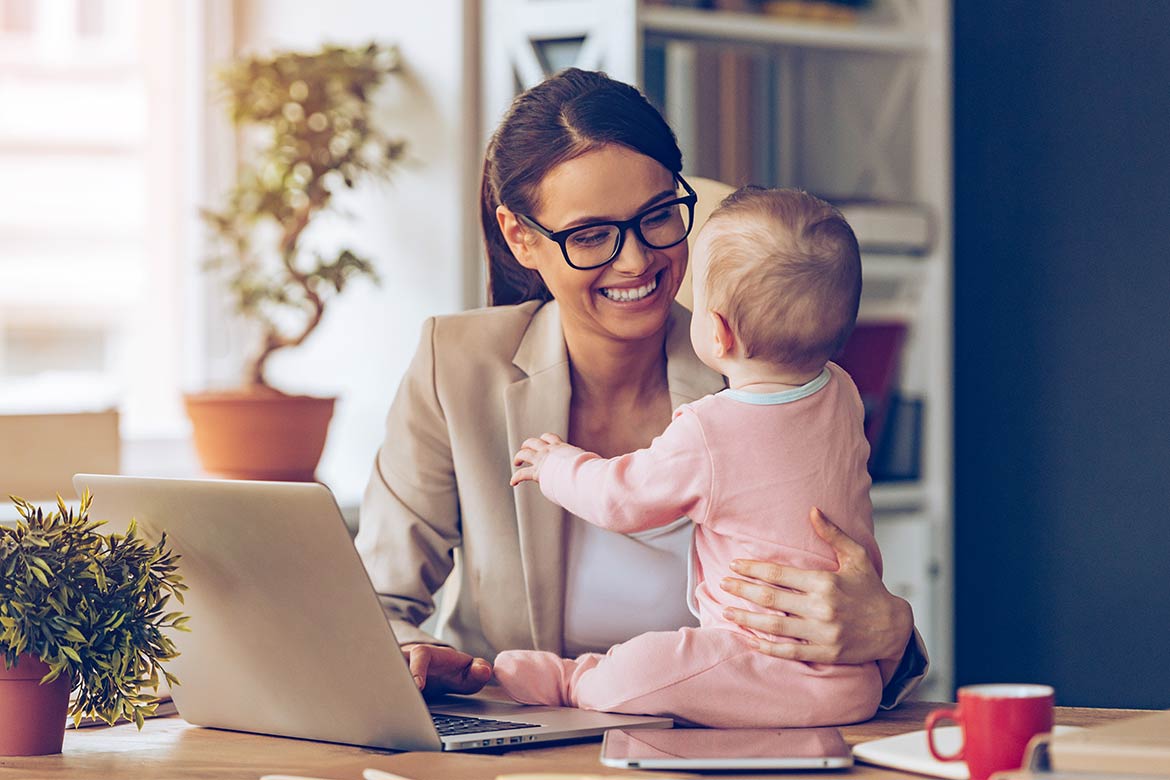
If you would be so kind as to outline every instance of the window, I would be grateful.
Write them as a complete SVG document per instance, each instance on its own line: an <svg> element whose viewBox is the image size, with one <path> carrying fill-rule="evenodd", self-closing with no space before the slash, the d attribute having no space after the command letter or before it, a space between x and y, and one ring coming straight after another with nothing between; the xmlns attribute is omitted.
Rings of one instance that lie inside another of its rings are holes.
<svg viewBox="0 0 1170 780"><path fill-rule="evenodd" d="M192 368L184 363L196 269L191 247L198 197L194 171L198 100L191 75L200 58L189 56L199 24L189 24L194 4L128 0L0 0L0 411L89 409L116 406L122 410L124 435L171 436L185 430L179 392Z"/></svg>

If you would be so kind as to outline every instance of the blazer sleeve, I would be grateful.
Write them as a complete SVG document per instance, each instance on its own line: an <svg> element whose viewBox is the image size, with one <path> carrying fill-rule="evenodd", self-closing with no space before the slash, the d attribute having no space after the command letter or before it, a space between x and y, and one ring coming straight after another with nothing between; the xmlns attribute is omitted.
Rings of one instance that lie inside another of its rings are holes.
<svg viewBox="0 0 1170 780"><path fill-rule="evenodd" d="M915 690L925 677L929 667L929 661L925 644L916 627L904 652L900 659L883 659L878 662L883 682L882 699L880 705L880 709L892 709L906 699Z"/></svg>
<svg viewBox="0 0 1170 780"><path fill-rule="evenodd" d="M435 319L424 322L420 344L388 412L385 438L377 454L372 473L362 501L355 545L400 644L422 642L444 644L417 627L434 611L433 596L453 569L453 550L462 542L459 506L448 428L436 387L435 352Z"/></svg>
<svg viewBox="0 0 1170 780"><path fill-rule="evenodd" d="M673 422L646 448L608 460L570 445L553 447L542 466L539 481L542 492L551 500L594 525L620 533L632 533L665 525L686 514L698 523L704 522L712 485L712 462L697 415L685 406L676 411Z"/></svg>

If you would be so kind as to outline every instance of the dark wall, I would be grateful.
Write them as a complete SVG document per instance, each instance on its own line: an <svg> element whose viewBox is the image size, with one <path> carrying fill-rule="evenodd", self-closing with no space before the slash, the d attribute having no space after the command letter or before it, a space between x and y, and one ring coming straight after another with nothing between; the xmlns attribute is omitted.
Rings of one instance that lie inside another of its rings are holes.
<svg viewBox="0 0 1170 780"><path fill-rule="evenodd" d="M1060 705L1170 707L1170 48L1170 6L1148 2L955 0L955 148L956 654L957 682L1045 681L1055 685Z"/></svg>

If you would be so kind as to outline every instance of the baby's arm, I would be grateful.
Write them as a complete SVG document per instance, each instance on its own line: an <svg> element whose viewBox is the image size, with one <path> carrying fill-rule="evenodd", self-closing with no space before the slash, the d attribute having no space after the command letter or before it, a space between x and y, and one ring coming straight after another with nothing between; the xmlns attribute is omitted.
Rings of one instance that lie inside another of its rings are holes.
<svg viewBox="0 0 1170 780"><path fill-rule="evenodd" d="M627 533L663 526L686 514L700 523L705 513L711 486L710 458L697 417L686 410L680 410L671 425L645 449L609 460L568 444L551 433L527 440L516 455L514 465L519 467L512 479L513 486L525 480L537 480L546 497L593 524L616 532Z"/></svg>

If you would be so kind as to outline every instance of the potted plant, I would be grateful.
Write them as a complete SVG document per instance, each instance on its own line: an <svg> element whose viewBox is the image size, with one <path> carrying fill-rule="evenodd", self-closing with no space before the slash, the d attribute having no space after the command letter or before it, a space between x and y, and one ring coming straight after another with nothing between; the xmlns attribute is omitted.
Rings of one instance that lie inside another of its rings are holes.
<svg viewBox="0 0 1170 780"><path fill-rule="evenodd" d="M234 390L187 395L186 407L193 424L195 445L205 471L237 479L313 480L336 399L284 394L269 385L264 371L275 352L302 344L321 323L327 304L355 278L377 279L372 263L346 248L323 254L306 239L318 217L330 211L335 194L354 188L362 179L388 176L403 158L405 144L384 134L375 121L373 95L388 76L401 70L396 48L372 43L358 48L327 46L314 53L283 52L238 60L220 74L233 123L245 133L244 161L221 209L203 212L215 238L207 266L222 276L235 308L259 335L259 346L248 365L243 386Z"/></svg>
<svg viewBox="0 0 1170 780"><path fill-rule="evenodd" d="M172 685L179 682L161 665L177 655L164 629L185 630L186 616L164 610L171 595L181 602L184 586L176 569L177 558L168 550L165 535L154 545L139 537L133 520L125 534L102 534L97 530L103 523L89 520L90 495L87 490L76 513L59 499L57 511L46 512L19 498L13 498L21 518L14 527L0 527L0 648L4 662L0 670L0 755L37 755L61 752L67 713L77 725L83 717L96 717L111 725L121 717L135 721L139 728L156 707L156 697L143 689L157 690L162 678Z"/></svg>

